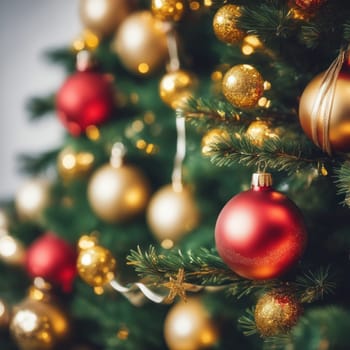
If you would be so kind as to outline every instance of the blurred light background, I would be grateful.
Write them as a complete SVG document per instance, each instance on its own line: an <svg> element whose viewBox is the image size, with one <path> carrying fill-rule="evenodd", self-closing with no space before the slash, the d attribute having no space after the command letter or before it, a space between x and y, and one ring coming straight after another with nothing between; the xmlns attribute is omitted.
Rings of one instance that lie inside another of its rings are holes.
<svg viewBox="0 0 350 350"><path fill-rule="evenodd" d="M19 174L17 156L22 153L36 153L53 148L62 143L63 129L54 115L35 122L30 122L26 105L31 96L43 96L56 91L63 81L65 76L61 67L52 64L45 59L44 53L47 49L60 47L69 45L82 29L78 12L78 0L62 0L58 1L36 0L0 0L0 112L0 167L1 171L0 192L0 200L13 197L17 188L25 181L26 176Z"/></svg>

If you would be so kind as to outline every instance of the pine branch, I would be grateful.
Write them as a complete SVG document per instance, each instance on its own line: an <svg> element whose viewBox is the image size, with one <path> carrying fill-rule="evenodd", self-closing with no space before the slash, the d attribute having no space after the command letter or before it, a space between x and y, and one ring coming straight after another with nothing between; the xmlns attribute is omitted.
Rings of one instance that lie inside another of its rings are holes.
<svg viewBox="0 0 350 350"><path fill-rule="evenodd" d="M258 168L261 167L273 169L279 171L284 171L291 175L299 171L306 171L312 169L318 169L319 165L330 162L329 158L318 150L310 147L310 143L297 142L289 139L273 138L266 140L261 147L254 144L249 137L242 135L238 138L232 136L230 140L225 139L221 139L219 143L213 145L211 161L218 166L231 166L234 164L241 164L245 166Z"/></svg>
<svg viewBox="0 0 350 350"><path fill-rule="evenodd" d="M348 200L350 193L350 161L345 161L341 166L341 167L336 170L336 180L335 182L337 186L338 190L338 194L343 195L345 195L345 200L344 198L343 204L349 205L348 204Z"/></svg>
<svg viewBox="0 0 350 350"><path fill-rule="evenodd" d="M249 336L253 335L258 333L255 322L254 317L254 308L251 308L246 310L245 314L241 316L238 320L238 324L240 329L242 330L244 335Z"/></svg>
<svg viewBox="0 0 350 350"><path fill-rule="evenodd" d="M60 149L54 149L56 150L51 150L38 155L20 155L19 158L20 165L19 170L20 172L29 174L34 175L45 172L49 167L55 163Z"/></svg>
<svg viewBox="0 0 350 350"><path fill-rule="evenodd" d="M74 72L76 67L76 56L73 50L69 49L71 48L64 47L64 48L55 49L47 51L45 55L48 60L56 64L60 64L60 65L64 66L68 73L69 72Z"/></svg>
<svg viewBox="0 0 350 350"><path fill-rule="evenodd" d="M321 267L316 272L310 271L306 272L303 276L298 276L296 280L295 285L298 289L299 299L302 303L310 303L317 300L322 299L326 295L334 293L336 287L336 283L332 279L332 277L329 266L325 268Z"/></svg>
<svg viewBox="0 0 350 350"><path fill-rule="evenodd" d="M31 120L35 120L39 119L43 117L54 110L55 102L55 94L51 94L45 97L35 97L30 99L28 103L27 108L29 111L30 116Z"/></svg>

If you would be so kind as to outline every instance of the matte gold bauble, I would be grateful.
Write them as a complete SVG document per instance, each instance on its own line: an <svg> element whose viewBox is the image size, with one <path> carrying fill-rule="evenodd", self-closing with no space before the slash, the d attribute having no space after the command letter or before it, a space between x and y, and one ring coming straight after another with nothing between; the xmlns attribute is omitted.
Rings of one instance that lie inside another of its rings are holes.
<svg viewBox="0 0 350 350"><path fill-rule="evenodd" d="M15 196L15 204L17 213L22 220L36 221L41 219L43 211L49 204L50 200L50 192L49 188L50 186L48 182L44 180L38 179L33 179L23 184L18 190Z"/></svg>
<svg viewBox="0 0 350 350"><path fill-rule="evenodd" d="M70 330L70 325L68 317L62 309L62 307L52 300L45 300L41 291L36 291L33 297L29 297L19 304L14 307L13 314L10 324L10 332L20 350L51 350L68 337Z"/></svg>
<svg viewBox="0 0 350 350"><path fill-rule="evenodd" d="M232 4L228 4L220 8L216 13L213 20L213 26L214 32L218 39L228 44L235 44L242 41L246 33L237 27L237 21L241 14L240 7Z"/></svg>
<svg viewBox="0 0 350 350"><path fill-rule="evenodd" d="M114 273L116 266L116 261L109 250L101 246L96 246L80 251L77 261L77 269L80 276L85 282L93 287L101 287L106 284L110 282L114 277Z"/></svg>
<svg viewBox="0 0 350 350"><path fill-rule="evenodd" d="M182 18L184 11L184 1L182 0L152 0L152 12L155 17L160 20L165 21L178 21Z"/></svg>
<svg viewBox="0 0 350 350"><path fill-rule="evenodd" d="M81 178L87 175L91 170L94 164L94 157L92 153L88 152L75 152L72 148L67 147L60 152L58 156L57 163L58 172L63 179L67 181Z"/></svg>
<svg viewBox="0 0 350 350"><path fill-rule="evenodd" d="M239 108L252 108L256 106L264 91L264 81L260 73L252 66L244 64L234 66L225 73L222 83L222 91L227 100L235 106Z"/></svg>
<svg viewBox="0 0 350 350"><path fill-rule="evenodd" d="M16 266L20 266L24 264L26 252L23 245L20 241L13 237L7 234L3 235L0 234L0 260L9 265Z"/></svg>
<svg viewBox="0 0 350 350"><path fill-rule="evenodd" d="M277 291L274 291L267 293L260 298L256 306L254 315L256 326L260 334L265 337L273 336L288 333L293 326L297 323L302 311L301 303L292 295Z"/></svg>
<svg viewBox="0 0 350 350"><path fill-rule="evenodd" d="M175 243L195 228L199 222L199 212L193 195L189 188L184 187L181 191L174 191L173 186L171 185L166 185L156 192L151 199L147 211L147 221L150 228L156 238L161 242L169 240Z"/></svg>
<svg viewBox="0 0 350 350"><path fill-rule="evenodd" d="M323 119L317 112L315 116L316 136L320 148L324 149L325 145L324 132L328 135L331 151L336 152L350 152L350 100L349 96L350 82L350 74L341 70L335 84L334 98L332 102L332 108L330 113L328 133ZM317 96L319 92L322 81L324 77L324 73L322 73L315 77L307 86L301 96L299 108L299 119L302 127L307 136L313 141L312 126L313 122L312 115L315 103L317 103ZM320 112L323 109L318 108Z"/></svg>
<svg viewBox="0 0 350 350"><path fill-rule="evenodd" d="M142 75L151 73L155 71L163 65L168 56L167 37L163 27L163 23L153 17L151 11L139 11L129 16L123 21L118 30L114 39L112 46L125 67L133 73L137 73Z"/></svg>
<svg viewBox="0 0 350 350"><path fill-rule="evenodd" d="M122 21L127 17L134 7L135 3L133 0L80 0L80 16L81 20L85 27L100 35L108 35L113 33L117 28Z"/></svg>
<svg viewBox="0 0 350 350"><path fill-rule="evenodd" d="M108 164L99 168L93 175L88 185L88 199L91 207L97 216L104 221L111 223L125 221L141 213L147 205L150 194L150 185L144 174L136 167L129 165L125 165L115 168Z"/></svg>
<svg viewBox="0 0 350 350"><path fill-rule="evenodd" d="M223 129L216 128L207 132L203 137L201 143L201 150L203 155L206 156L210 156L212 155L217 144L226 140L227 140L231 139L227 131Z"/></svg>
<svg viewBox="0 0 350 350"><path fill-rule="evenodd" d="M195 298L190 298L187 302L181 301L172 307L166 317L164 327L164 336L167 344L170 350L196 350L208 348L212 348L218 339L218 331L215 324L199 299Z"/></svg>
<svg viewBox="0 0 350 350"><path fill-rule="evenodd" d="M7 304L4 300L0 299L0 331L3 329L8 327L10 319L10 313L9 308Z"/></svg>
<svg viewBox="0 0 350 350"><path fill-rule="evenodd" d="M160 82L159 89L160 96L163 101L168 105L174 109L180 108L184 106L188 98L191 96L197 85L197 80L195 76L191 73L184 70L176 70L178 71L168 73L164 75Z"/></svg>

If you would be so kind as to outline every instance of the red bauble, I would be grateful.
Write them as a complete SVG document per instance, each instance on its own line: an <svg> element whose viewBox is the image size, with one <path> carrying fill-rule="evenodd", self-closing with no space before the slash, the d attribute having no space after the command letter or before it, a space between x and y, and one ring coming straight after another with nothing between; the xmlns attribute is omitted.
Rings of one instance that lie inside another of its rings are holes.
<svg viewBox="0 0 350 350"><path fill-rule="evenodd" d="M76 274L76 261L77 255L74 247L51 232L49 232L36 239L29 247L26 256L26 269L28 273L32 278L41 277L52 283L61 287L63 291L67 292L71 291L74 278Z"/></svg>
<svg viewBox="0 0 350 350"><path fill-rule="evenodd" d="M273 190L271 174L253 174L253 181L252 188L233 197L224 207L218 217L215 230L216 246L219 254L225 263L237 274L248 279L265 279L276 278L288 270L300 257L305 247L307 236L304 222L301 213L294 203L283 194Z"/></svg>
<svg viewBox="0 0 350 350"><path fill-rule="evenodd" d="M110 80L107 76L97 72L89 71L81 71L70 76L59 90L56 97L56 107L59 118L64 125L73 136L78 136L85 131L88 126L93 125L99 125L107 120L112 113L114 106L114 100L113 87Z"/></svg>

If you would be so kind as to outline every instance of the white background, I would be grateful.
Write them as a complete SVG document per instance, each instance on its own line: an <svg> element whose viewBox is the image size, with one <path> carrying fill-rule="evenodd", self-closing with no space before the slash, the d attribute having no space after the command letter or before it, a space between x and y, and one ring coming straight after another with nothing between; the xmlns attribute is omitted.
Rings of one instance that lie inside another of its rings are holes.
<svg viewBox="0 0 350 350"><path fill-rule="evenodd" d="M64 73L62 68L47 61L44 56L45 50L69 45L81 33L82 27L78 11L79 0L0 0L0 181L0 199L13 197L16 190L27 178L18 174L18 161L16 157L21 153L36 153L42 150L48 150L62 143L63 128L54 115L37 122L30 122L26 106L28 99L32 96L44 96L51 92L55 92L64 80Z"/></svg>

